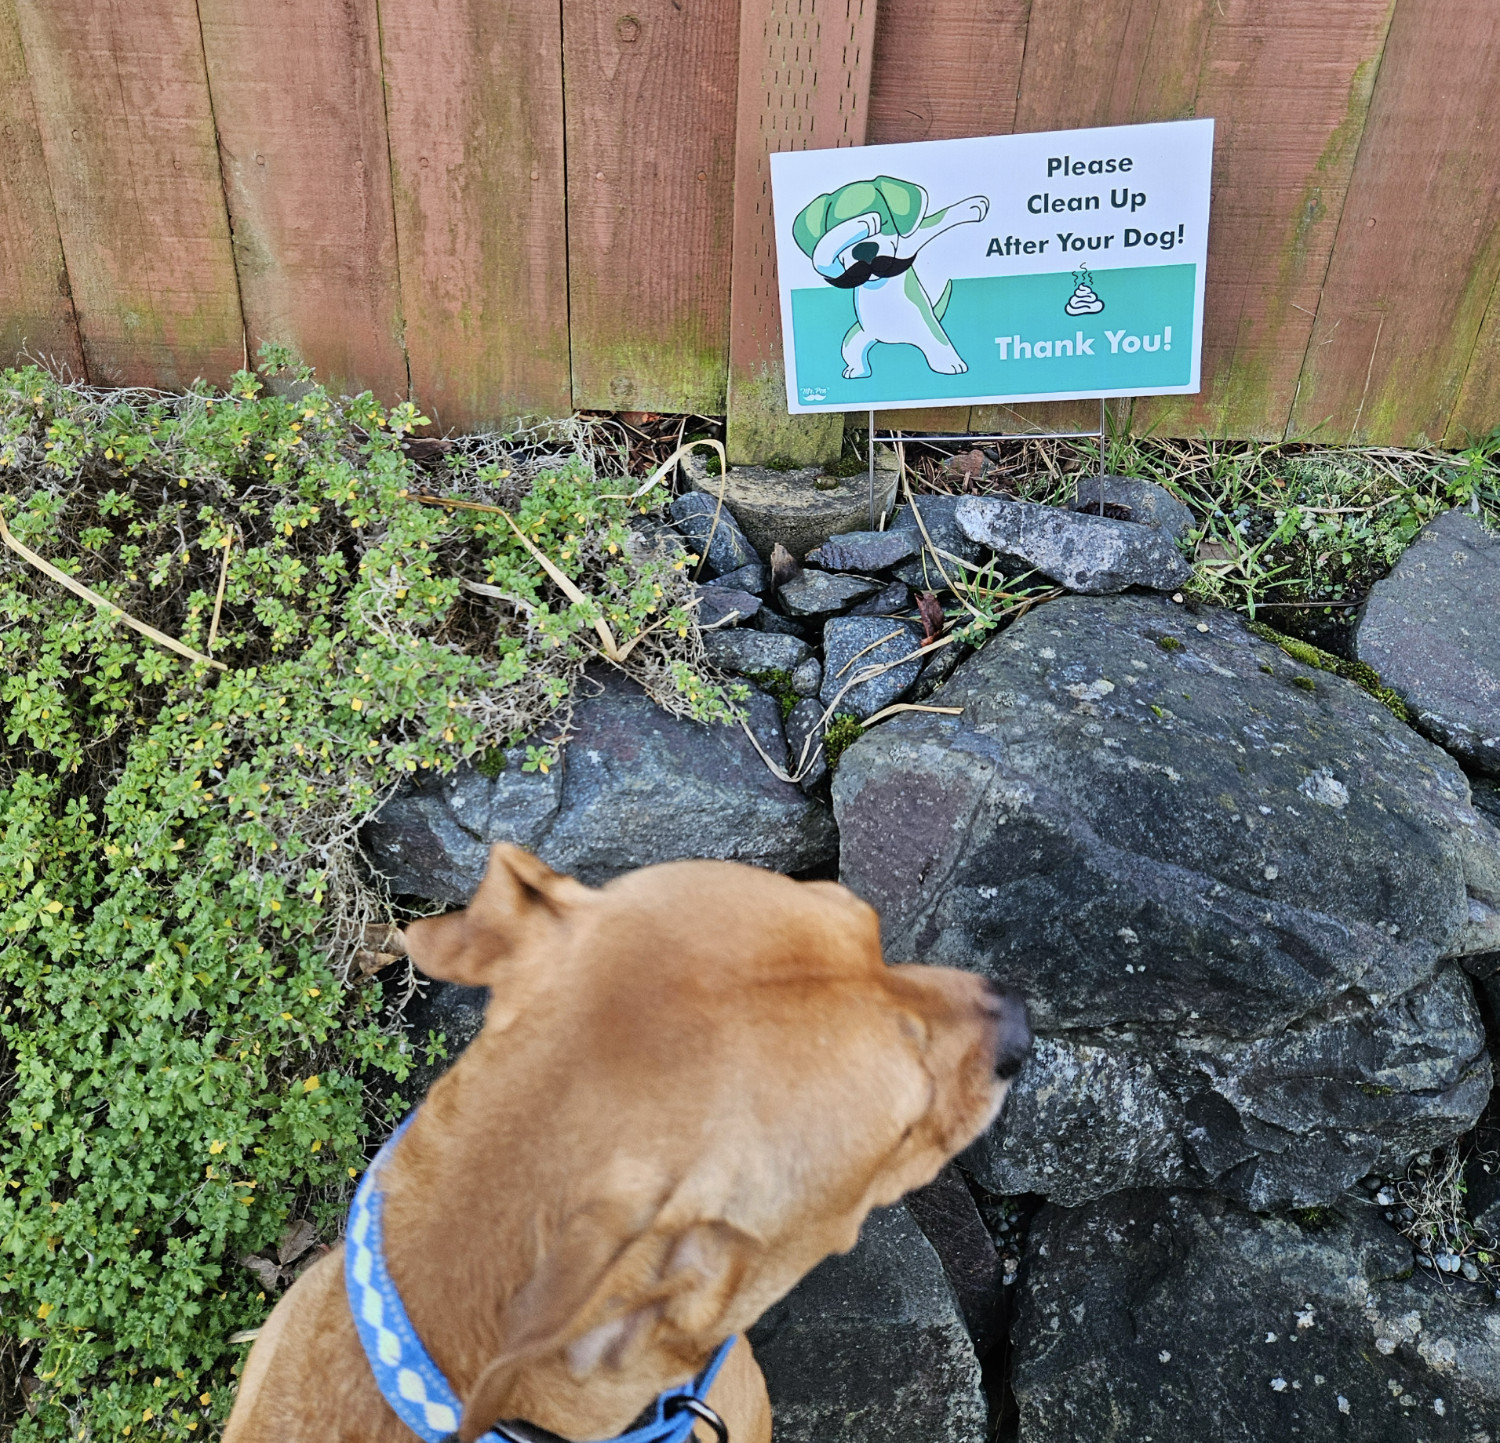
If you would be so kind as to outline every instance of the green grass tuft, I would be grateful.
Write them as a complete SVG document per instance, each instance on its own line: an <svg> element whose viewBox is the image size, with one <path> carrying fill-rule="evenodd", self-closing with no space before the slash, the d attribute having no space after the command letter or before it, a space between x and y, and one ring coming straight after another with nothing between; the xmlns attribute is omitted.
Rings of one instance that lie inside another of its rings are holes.
<svg viewBox="0 0 1500 1443"><path fill-rule="evenodd" d="M824 746L825 756L830 772L836 769L838 762L844 751L864 734L863 724L852 716L841 714L831 718L825 733Z"/></svg>

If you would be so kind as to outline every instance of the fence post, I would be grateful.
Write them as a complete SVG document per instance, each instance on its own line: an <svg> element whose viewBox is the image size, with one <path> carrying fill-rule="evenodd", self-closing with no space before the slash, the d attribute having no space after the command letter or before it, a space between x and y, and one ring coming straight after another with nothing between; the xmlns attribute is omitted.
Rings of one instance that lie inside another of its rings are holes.
<svg viewBox="0 0 1500 1443"><path fill-rule="evenodd" d="M727 438L730 463L753 464L775 458L806 465L833 460L841 450L843 415L788 416L786 406L768 155L777 151L859 145L865 142L877 0L742 0L736 139Z"/></svg>

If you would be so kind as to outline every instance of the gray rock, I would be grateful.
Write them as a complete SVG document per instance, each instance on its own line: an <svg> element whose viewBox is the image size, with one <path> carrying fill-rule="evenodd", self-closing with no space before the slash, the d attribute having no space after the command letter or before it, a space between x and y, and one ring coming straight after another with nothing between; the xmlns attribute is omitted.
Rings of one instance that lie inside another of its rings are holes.
<svg viewBox="0 0 1500 1443"><path fill-rule="evenodd" d="M801 765L804 754L808 763L808 769L801 783L804 789L813 787L827 775L828 767L820 743L815 741L808 745L807 740L811 733L821 737L822 729L820 724L825 708L817 698L806 698L795 705L787 717L785 724L791 770L794 774Z"/></svg>
<svg viewBox="0 0 1500 1443"><path fill-rule="evenodd" d="M972 654L971 648L959 643L951 643L946 647L927 656L917 681L910 691L910 699L916 702L924 701L951 677L961 663Z"/></svg>
<svg viewBox="0 0 1500 1443"><path fill-rule="evenodd" d="M851 603L871 595L880 589L878 583L847 576L808 569L779 588L778 598L783 608L794 616L824 615L841 611Z"/></svg>
<svg viewBox="0 0 1500 1443"><path fill-rule="evenodd" d="M1474 812L1459 768L1350 682L1308 670L1252 635L1233 614L1206 610L1196 619L1161 598L1132 597L1062 599L1032 612L961 667L932 702L964 707L960 717L907 713L871 731L844 753L833 788L844 881L879 910L889 957L970 967L1022 990L1043 1039L995 1139L1009 1169L1046 1193L1063 1186L1077 1199L1136 1181L1152 1159L1168 1159L1260 1205L1328 1197L1371 1165L1464 1130L1489 1083L1469 984L1439 960L1493 950L1500 882L1500 835Z"/></svg>
<svg viewBox="0 0 1500 1443"><path fill-rule="evenodd" d="M698 602L695 614L700 627L734 627L750 621L763 606L759 598L750 593L725 587L697 586L695 592Z"/></svg>
<svg viewBox="0 0 1500 1443"><path fill-rule="evenodd" d="M818 658L810 656L792 671L792 689L799 697L816 697L820 689L822 678L822 664Z"/></svg>
<svg viewBox="0 0 1500 1443"><path fill-rule="evenodd" d="M896 701L916 681L924 659L913 655L921 645L919 633L907 624L883 618L834 617L824 627L824 672L819 696L825 708L836 705L837 712L862 720ZM854 677L865 669L902 662L844 691Z"/></svg>
<svg viewBox="0 0 1500 1443"><path fill-rule="evenodd" d="M1182 1105L1143 1056L1124 1047L1108 1048L1063 1038L1037 1038L1010 1091L1001 1119L961 1157L963 1167L991 1192L1002 1194L1039 1193L1071 1207L1121 1188L1174 1183L1183 1176L1182 1140L1184 1125Z"/></svg>
<svg viewBox="0 0 1500 1443"><path fill-rule="evenodd" d="M1208 1193L1121 1192L1078 1209L1045 1206L1033 1224L1013 1332L1020 1443L1118 1443L1149 1438L1177 1443L1264 1443L1271 1439L1368 1440L1384 1443L1467 1443L1494 1436L1500 1417L1500 1313L1413 1275L1411 1248L1367 1206L1343 1207L1314 1223L1254 1215Z"/></svg>
<svg viewBox="0 0 1500 1443"><path fill-rule="evenodd" d="M404 1099L414 1103L422 1099L438 1076L445 1071L481 1030L489 995L487 989L466 987L444 981L428 981L416 991L402 1012L402 1026L408 1038L407 1045L414 1059L411 1071L398 1089ZM426 1050L433 1033L442 1036L445 1057L429 1061Z"/></svg>
<svg viewBox="0 0 1500 1443"><path fill-rule="evenodd" d="M907 1211L920 1228L939 1257L979 1357L983 1360L999 1337L1003 1279L999 1255L960 1170L950 1162L933 1182L908 1194L904 1201Z"/></svg>
<svg viewBox="0 0 1500 1443"><path fill-rule="evenodd" d="M1481 777L1472 781L1472 798L1475 808L1500 827L1500 781Z"/></svg>
<svg viewBox="0 0 1500 1443"><path fill-rule="evenodd" d="M1185 536L1195 525L1191 511L1166 488L1146 480L1116 476L1091 476L1078 481L1071 509L1082 512L1098 508L1101 497L1106 504L1128 508L1131 522L1156 526L1165 531L1175 540Z"/></svg>
<svg viewBox="0 0 1500 1443"><path fill-rule="evenodd" d="M943 591L949 589L943 575L963 571L949 556L977 564L982 554L982 547L962 532L957 523L956 512L961 497L926 495L916 499L922 525L936 548L948 556L935 559L925 545L920 556L914 561L897 568L895 575L917 590ZM910 504L904 504L897 509L890 525L891 531L906 530L920 533L919 524Z"/></svg>
<svg viewBox="0 0 1500 1443"><path fill-rule="evenodd" d="M705 654L710 661L724 670L743 675L777 671L791 672L812 657L812 648L799 638L745 629L705 632L703 639Z"/></svg>
<svg viewBox="0 0 1500 1443"><path fill-rule="evenodd" d="M727 478L708 475L705 461L694 453L683 459L683 471L691 487L716 500L722 488L725 503L760 554L767 558L778 541L798 558L834 535L871 525L868 476L831 477L819 465L783 471L753 466L733 466ZM876 519L893 507L899 472L890 448L877 448L876 494L874 501Z"/></svg>
<svg viewBox="0 0 1500 1443"><path fill-rule="evenodd" d="M978 1360L936 1252L903 1206L872 1212L853 1251L824 1261L750 1330L749 1337L768 1382L777 1443L985 1443L988 1419Z"/></svg>
<svg viewBox="0 0 1500 1443"><path fill-rule="evenodd" d="M732 512L701 492L691 491L673 499L669 511L679 530L704 558L706 572L713 576L721 576L760 562L760 558L736 521Z"/></svg>
<svg viewBox="0 0 1500 1443"><path fill-rule="evenodd" d="M1418 728L1473 767L1500 776L1500 625L1500 538L1464 510L1451 510L1427 525L1386 578L1374 585L1358 625L1355 642L1357 657L1380 673L1383 681L1403 695Z"/></svg>
<svg viewBox="0 0 1500 1443"><path fill-rule="evenodd" d="M1073 1034L1039 1040L1015 1082L1001 1120L965 1154L965 1168L987 1188L998 1193L1038 1192L1071 1207L1125 1187L1204 1182L1259 1210L1332 1201L1370 1171L1396 1169L1415 1153L1451 1140L1470 1126L1485 1104L1491 1082L1482 1026L1460 969L1447 967L1430 982L1378 1009L1352 1001L1339 1017L1308 1020L1281 1033L1247 1042L1197 1032L1142 1048L1107 1036L1088 1042Z"/></svg>
<svg viewBox="0 0 1500 1443"><path fill-rule="evenodd" d="M394 892L455 904L467 902L483 874L489 844L503 840L523 845L559 870L596 884L638 866L693 856L737 860L789 873L824 866L837 852L837 834L827 810L771 774L739 727L701 725L662 712L633 682L603 671L594 677L595 694L585 685L573 712L573 731L560 764L545 775L520 771L521 752L510 753L506 769L492 780L466 764L443 778L426 775L388 801L363 834L366 854ZM747 704L758 736L780 735L780 717L773 700L756 691Z"/></svg>
<svg viewBox="0 0 1500 1443"><path fill-rule="evenodd" d="M808 634L808 625L788 618L763 604L752 620L752 625L757 629L768 633L786 635L805 638Z"/></svg>
<svg viewBox="0 0 1500 1443"><path fill-rule="evenodd" d="M739 568L723 575L707 580L702 584L712 587L725 587L750 593L759 596L763 594L767 588L769 580L767 569L763 564L757 562Z"/></svg>
<svg viewBox="0 0 1500 1443"><path fill-rule="evenodd" d="M902 530L858 531L835 535L808 553L805 558L808 563L832 571L869 573L888 569L917 555L922 550L920 538L911 532Z"/></svg>
<svg viewBox="0 0 1500 1443"><path fill-rule="evenodd" d="M992 497L965 497L956 506L956 522L969 538L989 546L1009 569L1035 569L1073 591L1093 595L1112 594L1135 586L1167 591L1182 585L1191 577L1191 568L1163 530L1026 502Z"/></svg>
<svg viewBox="0 0 1500 1443"><path fill-rule="evenodd" d="M903 581L896 581L884 587L872 597L850 608L848 614L856 616L895 616L909 611L911 607L911 590Z"/></svg>

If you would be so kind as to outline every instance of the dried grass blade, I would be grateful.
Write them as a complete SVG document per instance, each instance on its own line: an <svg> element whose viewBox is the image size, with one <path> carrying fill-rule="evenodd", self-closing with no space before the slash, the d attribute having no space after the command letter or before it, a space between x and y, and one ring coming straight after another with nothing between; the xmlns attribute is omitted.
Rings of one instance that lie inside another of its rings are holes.
<svg viewBox="0 0 1500 1443"><path fill-rule="evenodd" d="M116 605L52 565L17 540L9 530L2 513L0 513L0 542L34 567L70 591L159 644L191 661L222 670L228 670L225 664L193 649L128 614Z"/></svg>

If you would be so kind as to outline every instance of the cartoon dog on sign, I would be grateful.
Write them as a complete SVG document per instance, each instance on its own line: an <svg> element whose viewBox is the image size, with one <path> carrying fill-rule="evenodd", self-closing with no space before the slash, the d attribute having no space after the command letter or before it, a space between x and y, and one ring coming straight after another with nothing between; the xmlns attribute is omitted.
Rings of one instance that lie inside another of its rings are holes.
<svg viewBox="0 0 1500 1443"><path fill-rule="evenodd" d="M845 378L870 377L869 351L877 342L918 346L932 372L957 375L969 369L940 324L951 296L951 278L934 304L913 267L919 251L933 239L956 226L984 220L990 203L984 196L973 196L928 214L928 195L920 185L881 175L873 180L853 182L813 200L795 218L792 231L797 244L828 284L852 291L856 322L842 341Z"/></svg>

